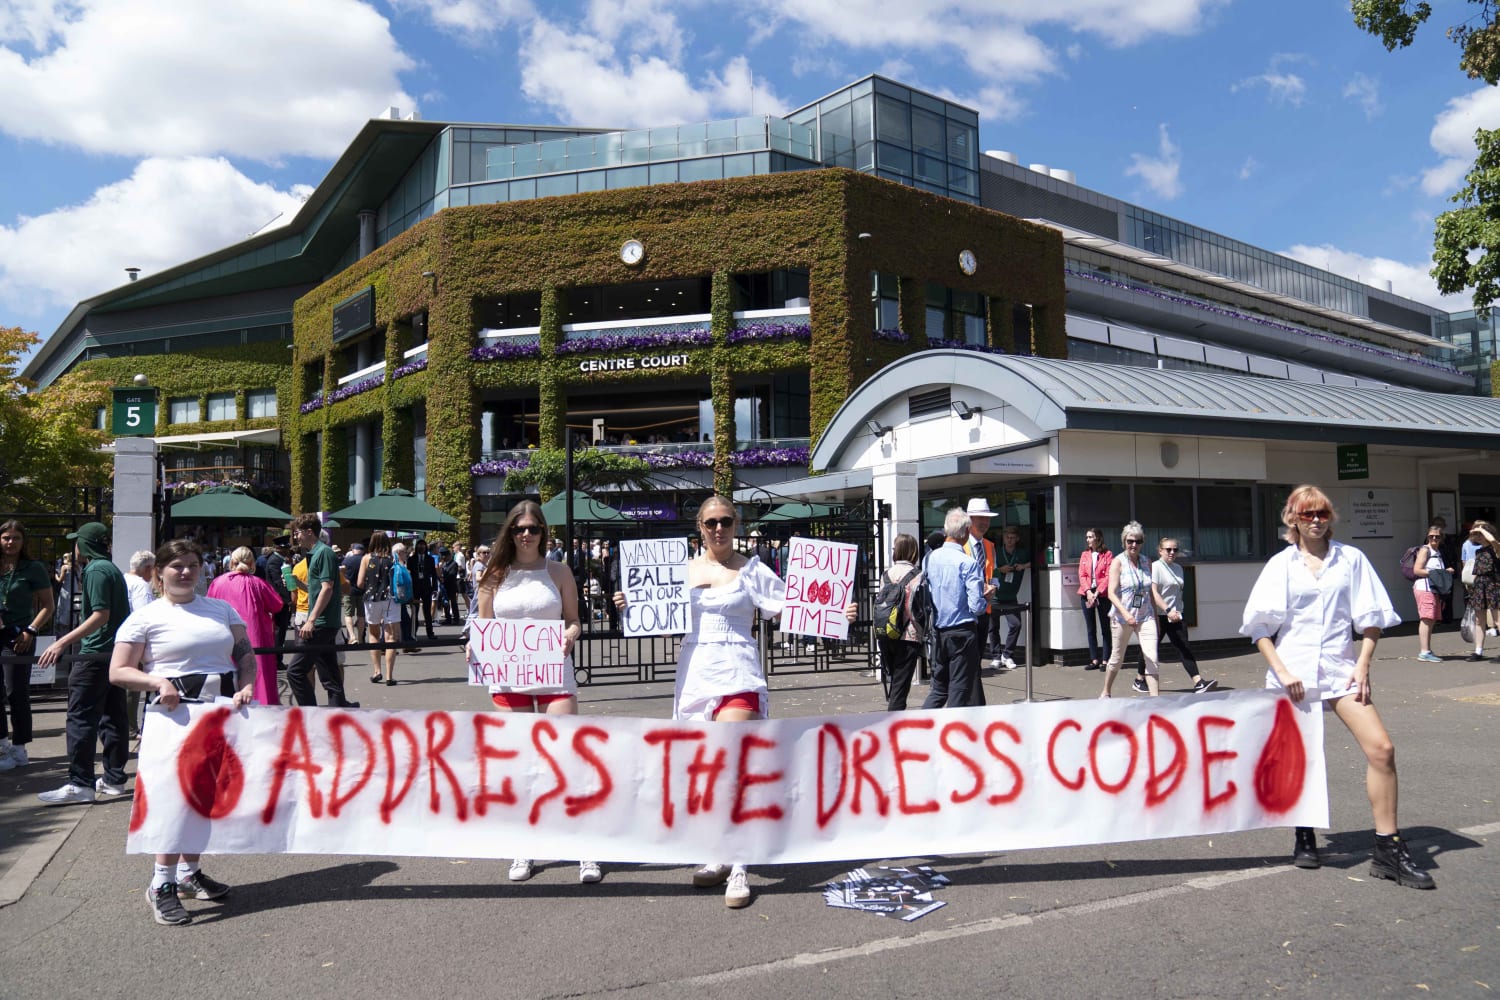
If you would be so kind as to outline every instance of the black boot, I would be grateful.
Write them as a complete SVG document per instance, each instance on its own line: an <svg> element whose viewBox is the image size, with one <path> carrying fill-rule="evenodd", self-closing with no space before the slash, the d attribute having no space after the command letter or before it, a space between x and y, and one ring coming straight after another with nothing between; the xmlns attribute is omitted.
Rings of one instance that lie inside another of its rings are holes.
<svg viewBox="0 0 1500 1000"><path fill-rule="evenodd" d="M1295 843L1293 857L1293 863L1296 867L1304 869L1317 869L1321 867L1321 863L1314 830L1309 827L1296 827L1295 832Z"/></svg>
<svg viewBox="0 0 1500 1000"><path fill-rule="evenodd" d="M1373 855L1369 872L1374 877L1395 881L1399 885L1420 889L1435 889L1435 882L1428 873L1414 865L1405 843L1398 833L1391 835L1376 835Z"/></svg>

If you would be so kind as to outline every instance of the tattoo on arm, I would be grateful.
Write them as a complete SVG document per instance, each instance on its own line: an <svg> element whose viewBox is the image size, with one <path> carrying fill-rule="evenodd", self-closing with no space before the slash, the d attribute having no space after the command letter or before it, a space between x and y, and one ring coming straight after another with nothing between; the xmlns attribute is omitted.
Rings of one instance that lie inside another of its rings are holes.
<svg viewBox="0 0 1500 1000"><path fill-rule="evenodd" d="M237 666L238 676L238 682L242 685L252 682L256 671L256 662L252 646L247 636L241 635L236 637L232 649L232 657Z"/></svg>

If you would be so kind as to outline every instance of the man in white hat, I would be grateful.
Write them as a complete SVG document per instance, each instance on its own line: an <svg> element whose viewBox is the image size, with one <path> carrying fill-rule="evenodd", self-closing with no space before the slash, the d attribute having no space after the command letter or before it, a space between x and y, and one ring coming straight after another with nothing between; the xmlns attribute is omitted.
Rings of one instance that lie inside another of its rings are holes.
<svg viewBox="0 0 1500 1000"><path fill-rule="evenodd" d="M986 588L992 588L995 583L996 556L994 543L988 540L986 535L995 514L989 506L986 498L974 497L968 501L966 512L970 519L970 536L964 547L964 552L974 558L982 570L982 582ZM988 646L998 645L990 640L994 617L992 602L987 604L985 612L979 616L977 624L979 647L982 656ZM997 655L990 660L990 668L997 669L1002 665ZM985 704L981 690L975 704Z"/></svg>

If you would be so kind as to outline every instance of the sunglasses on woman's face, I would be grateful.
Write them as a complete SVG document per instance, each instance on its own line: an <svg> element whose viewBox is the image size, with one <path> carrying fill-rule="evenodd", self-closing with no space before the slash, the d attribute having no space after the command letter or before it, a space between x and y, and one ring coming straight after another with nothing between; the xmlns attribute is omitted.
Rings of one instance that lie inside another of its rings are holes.
<svg viewBox="0 0 1500 1000"><path fill-rule="evenodd" d="M1296 516L1300 521L1310 523L1316 520L1326 522L1331 519L1331 511L1325 508L1311 510L1297 511Z"/></svg>
<svg viewBox="0 0 1500 1000"><path fill-rule="evenodd" d="M1163 547L1162 551L1165 553L1170 553L1175 554L1180 550L1176 547Z"/></svg>
<svg viewBox="0 0 1500 1000"><path fill-rule="evenodd" d="M1128 538L1125 540L1125 544L1130 545L1138 545L1143 544L1144 539L1140 538Z"/></svg>
<svg viewBox="0 0 1500 1000"><path fill-rule="evenodd" d="M511 530L512 536L520 536L529 535L540 536L544 531L543 527L535 525L524 525L518 524L512 526Z"/></svg>
<svg viewBox="0 0 1500 1000"><path fill-rule="evenodd" d="M707 518L702 521L704 527L711 530L726 529L733 527L735 521L735 517L721 517L719 518Z"/></svg>

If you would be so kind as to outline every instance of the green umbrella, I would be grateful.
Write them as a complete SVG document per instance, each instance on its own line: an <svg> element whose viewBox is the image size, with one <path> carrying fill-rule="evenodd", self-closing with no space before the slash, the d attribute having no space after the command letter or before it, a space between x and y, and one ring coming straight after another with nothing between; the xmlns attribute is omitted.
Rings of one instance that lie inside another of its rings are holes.
<svg viewBox="0 0 1500 1000"><path fill-rule="evenodd" d="M369 499L335 512L331 516L344 526L364 526L419 530L447 530L457 526L457 520L417 497L410 491L398 487L382 491Z"/></svg>
<svg viewBox="0 0 1500 1000"><path fill-rule="evenodd" d="M825 504L802 502L789 502L778 506L759 519L760 524L770 523L824 519L834 514L834 506Z"/></svg>
<svg viewBox="0 0 1500 1000"><path fill-rule="evenodd" d="M630 521L630 516L580 491L575 491L571 494L572 502L572 517L575 522L584 521L594 522L607 521ZM542 514L550 526L561 526L567 517L567 501L562 493L541 505Z"/></svg>
<svg viewBox="0 0 1500 1000"><path fill-rule="evenodd" d="M174 521L273 524L284 524L291 520L291 515L267 504L233 487L225 486L207 489L190 498L173 504L171 508L171 516Z"/></svg>

